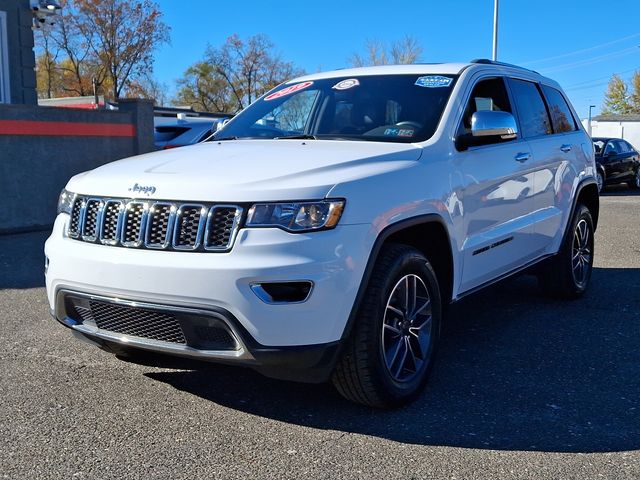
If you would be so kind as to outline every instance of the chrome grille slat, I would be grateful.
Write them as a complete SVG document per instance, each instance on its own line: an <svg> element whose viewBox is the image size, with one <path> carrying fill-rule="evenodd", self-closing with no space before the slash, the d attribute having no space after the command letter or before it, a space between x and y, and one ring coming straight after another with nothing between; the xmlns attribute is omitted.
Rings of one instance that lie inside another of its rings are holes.
<svg viewBox="0 0 640 480"><path fill-rule="evenodd" d="M84 198L78 196L75 200L72 208L70 220L68 230L68 235L72 238L78 238L80 235L80 230L82 222L82 209L84 202Z"/></svg>
<svg viewBox="0 0 640 480"><path fill-rule="evenodd" d="M82 223L82 240L89 242L94 242L98 239L100 222L101 217L104 204L101 199L91 198L86 201L84 209L84 219Z"/></svg>
<svg viewBox="0 0 640 480"><path fill-rule="evenodd" d="M232 242L242 213L242 209L238 207L230 205L216 205L209 210L206 226L204 240L204 249L211 251L218 251L228 249Z"/></svg>
<svg viewBox="0 0 640 480"><path fill-rule="evenodd" d="M195 203L168 201L152 201L144 199L132 199L92 197L78 195L74 202L67 228L67 233L70 238L92 243L99 242L105 245L122 247L180 251L200 251L221 252L228 251L232 246L239 228L243 210L239 205L218 204L208 205Z"/></svg>
<svg viewBox="0 0 640 480"><path fill-rule="evenodd" d="M177 213L174 229L173 240L173 248L180 250L194 250L198 248L202 239L204 222L206 217L206 210L204 206L198 205L185 204L180 206Z"/></svg>
<svg viewBox="0 0 640 480"><path fill-rule="evenodd" d="M157 202L150 207L147 222L147 226L145 236L145 245L147 248L160 249L166 249L171 245L172 233L176 215L176 207L169 203Z"/></svg>
<svg viewBox="0 0 640 480"><path fill-rule="evenodd" d="M121 231L122 220L122 216L124 209L124 202L117 200L107 200L104 204L100 228L100 240L103 244L112 245L118 245Z"/></svg>
<svg viewBox="0 0 640 480"><path fill-rule="evenodd" d="M125 207L123 215L121 234L121 242L123 246L130 247L139 247L143 243L146 219L148 212L148 206L145 202L131 201Z"/></svg>

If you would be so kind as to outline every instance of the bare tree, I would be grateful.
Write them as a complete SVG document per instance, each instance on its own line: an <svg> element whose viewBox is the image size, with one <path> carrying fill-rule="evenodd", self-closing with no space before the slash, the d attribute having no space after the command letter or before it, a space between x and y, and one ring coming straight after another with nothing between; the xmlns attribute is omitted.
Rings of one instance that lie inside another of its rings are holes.
<svg viewBox="0 0 640 480"><path fill-rule="evenodd" d="M292 63L283 61L279 55L274 52L274 45L265 35L259 34L244 40L234 33L221 47L216 48L209 46L203 60L189 67L182 78L177 82L180 88L175 103L190 105L197 109L220 112L235 112L244 108L267 91L286 80L301 73L293 67Z"/></svg>
<svg viewBox="0 0 640 480"><path fill-rule="evenodd" d="M128 85L137 80L144 82L153 69L153 52L156 47L169 40L169 28L162 20L162 15L157 4L150 0L66 0L62 2L63 12L46 39L44 34L38 38L37 50L48 50L47 42L55 45L60 54L51 67L59 71L58 81L61 83L50 90L63 90L67 94L83 96L92 93L94 81L110 98L117 99ZM43 59L37 67L44 67L48 64Z"/></svg>
<svg viewBox="0 0 640 480"><path fill-rule="evenodd" d="M366 41L365 48L365 54L355 53L350 57L349 62L352 66L357 67L382 65L393 64L411 64L418 61L423 50L418 40L411 36L407 35L403 39L393 42L390 46L377 39L371 39Z"/></svg>
<svg viewBox="0 0 640 480"><path fill-rule="evenodd" d="M162 20L162 15L157 4L149 0L75 0L79 14L78 23L94 53L106 69L111 89L111 96L115 99L119 98L123 89L131 77L144 72L151 72L153 65L153 51L159 45L169 41L169 28Z"/></svg>
<svg viewBox="0 0 640 480"><path fill-rule="evenodd" d="M38 93L40 98L52 98L56 88L60 85L57 59L59 52L48 28L41 28L36 31L36 35L42 47L42 52L36 57L37 87Z"/></svg>
<svg viewBox="0 0 640 480"><path fill-rule="evenodd" d="M168 99L167 94L168 88L166 84L161 83L156 80L149 74L143 74L127 82L125 93L127 97L134 98L143 98L152 100L154 104L160 106L165 105Z"/></svg>

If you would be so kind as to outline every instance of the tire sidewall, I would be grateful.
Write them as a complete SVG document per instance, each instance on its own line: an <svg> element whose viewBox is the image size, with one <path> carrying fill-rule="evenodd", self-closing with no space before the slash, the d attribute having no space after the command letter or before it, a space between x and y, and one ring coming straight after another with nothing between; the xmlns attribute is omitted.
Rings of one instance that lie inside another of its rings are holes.
<svg viewBox="0 0 640 480"><path fill-rule="evenodd" d="M593 269L595 240L594 242L594 230L592 217L587 207L580 205L577 209L571 224L571 229L566 239L565 252L565 264L564 268L568 268L568 273L567 277L570 282L575 294L580 295L585 292L589 284ZM583 219L586 221L589 229L589 238L591 255L587 280L583 285L579 285L575 280L573 273L573 264L572 260L574 235L578 224Z"/></svg>
<svg viewBox="0 0 640 480"><path fill-rule="evenodd" d="M375 308L373 318L368 319L373 323L372 330L374 337L370 343L370 358L376 358L373 367L375 379L380 383L379 390L386 393L389 398L385 399L391 403L405 402L418 395L427 381L433 362L441 325L441 300L436 275L429 263L423 255L416 251L399 257L388 271L382 284ZM399 382L393 379L385 363L382 345L382 333L385 311L390 295L398 281L407 274L414 274L420 277L425 284L431 298L432 318L432 327L429 351L425 367L420 375L410 381L404 382Z"/></svg>

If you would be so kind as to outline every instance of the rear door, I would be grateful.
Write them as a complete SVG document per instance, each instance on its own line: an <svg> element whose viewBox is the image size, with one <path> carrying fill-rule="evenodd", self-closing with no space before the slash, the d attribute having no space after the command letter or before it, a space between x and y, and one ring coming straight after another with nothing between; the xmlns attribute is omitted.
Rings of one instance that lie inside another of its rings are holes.
<svg viewBox="0 0 640 480"><path fill-rule="evenodd" d="M626 180L634 179L635 175L637 158L637 152L624 140L615 140L618 147L620 159L622 176Z"/></svg>
<svg viewBox="0 0 640 480"><path fill-rule="evenodd" d="M533 154L532 167L535 171L535 186L532 192L534 199L534 232L532 246L539 255L547 253L563 230L563 226L571 209L571 196L577 172L575 167L579 157L584 157L583 147L586 137L578 127L567 101L559 90L535 82L511 78L509 83L513 93L524 136L530 145Z"/></svg>
<svg viewBox="0 0 640 480"><path fill-rule="evenodd" d="M604 165L608 183L615 183L624 180L625 160L624 156L621 151L621 147L618 141L614 139L610 139L607 143L604 149L602 160L603 165Z"/></svg>

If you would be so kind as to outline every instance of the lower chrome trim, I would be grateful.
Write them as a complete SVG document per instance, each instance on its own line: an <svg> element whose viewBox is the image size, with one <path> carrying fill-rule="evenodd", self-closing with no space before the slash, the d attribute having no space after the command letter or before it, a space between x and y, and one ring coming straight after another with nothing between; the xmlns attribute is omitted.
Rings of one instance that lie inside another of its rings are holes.
<svg viewBox="0 0 640 480"><path fill-rule="evenodd" d="M72 329L85 335L107 341L155 352L180 355L198 359L241 360L253 360L253 357L243 345L239 350L201 350L183 345L178 345L166 342L145 339L116 333L99 329L81 324L71 325Z"/></svg>

